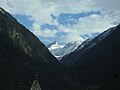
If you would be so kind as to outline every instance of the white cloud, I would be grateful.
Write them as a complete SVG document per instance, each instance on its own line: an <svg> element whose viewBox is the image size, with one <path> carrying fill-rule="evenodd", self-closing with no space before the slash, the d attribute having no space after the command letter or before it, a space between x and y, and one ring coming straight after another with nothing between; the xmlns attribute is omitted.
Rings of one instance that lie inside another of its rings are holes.
<svg viewBox="0 0 120 90"><path fill-rule="evenodd" d="M88 33L97 32L101 32L106 29L110 27L115 25L115 24L119 23L120 19L120 5L119 7L120 0L0 0L0 6L1 6L11 13L14 14L30 16L28 19L31 20L35 21L34 22L31 29L33 30L34 34L37 34L35 35L43 37L48 38L58 38L58 40L65 41L71 41L76 39L80 39L80 37L79 35ZM59 14L64 13L72 13L72 14L88 12L92 11L95 11L100 10L101 14L101 15L94 14L86 17L80 18L80 19L77 24L76 24L72 26L67 26L59 25L57 19L55 20L52 19L51 14L56 15L54 16L59 16ZM47 23L56 25L57 26L59 30L51 30L47 29L43 30L40 30L40 25L44 24L42 23ZM64 36L57 37L57 34L57 33L62 32L69 33L65 36Z"/></svg>
<svg viewBox="0 0 120 90"><path fill-rule="evenodd" d="M95 5L97 6L95 7L97 7L108 10L113 11L120 11L120 7L119 3L120 5L120 0L93 0Z"/></svg>
<svg viewBox="0 0 120 90"><path fill-rule="evenodd" d="M52 19L50 15L52 14L57 15L59 15L61 13L74 13L90 11L91 9L93 10L94 8L90 2L90 0L2 0L0 4L0 6L4 7L5 8L13 14L18 14L23 15L32 16L33 20L37 23L51 23Z"/></svg>
<svg viewBox="0 0 120 90"><path fill-rule="evenodd" d="M72 34L66 34L68 35L63 35L58 38L58 42L59 41L63 43L66 43L78 40L79 41L84 41L83 38L78 35L74 34L76 35Z"/></svg>
<svg viewBox="0 0 120 90"><path fill-rule="evenodd" d="M42 30L40 30L40 25L36 23L33 23L32 29L34 30L32 31L35 35L48 38L49 37L55 37L57 32L58 31L54 29L52 30L48 29Z"/></svg>
<svg viewBox="0 0 120 90"><path fill-rule="evenodd" d="M108 14L104 15L106 14L99 15L93 14L87 17L81 18L78 23L78 24L73 27L74 28L76 28L74 29L81 33L78 34L83 34L87 33L85 34L89 33L88 34L96 32L101 32L113 26L115 26L114 22L115 24L115 20L116 22L119 21L114 18L115 16L112 17L110 13L110 15Z"/></svg>
<svg viewBox="0 0 120 90"><path fill-rule="evenodd" d="M77 24L70 26L59 25L56 27L58 27L60 32L61 32L77 35L90 34L96 32L104 32L102 31L106 30L111 27L114 26L119 23L120 20L119 15L120 17L120 12L112 13L105 13L104 11L102 12L100 13L102 14L92 14L92 15L80 18Z"/></svg>
<svg viewBox="0 0 120 90"><path fill-rule="evenodd" d="M17 14L22 15L30 16L29 20L33 20L34 22L32 26L33 31L36 35L46 37L48 36L51 37L55 36L56 31L54 29L53 31L49 30L43 30L45 31L40 30L40 25L42 25L44 23L50 23L54 24L54 22L51 16L51 14L58 15L61 13L77 13L89 11L92 7L93 10L92 3L90 3L90 0L70 0L72 1L68 0L58 0L60 1L56 0L2 0L0 4L0 6L4 7L6 9L13 14ZM48 34L50 35L47 35Z"/></svg>

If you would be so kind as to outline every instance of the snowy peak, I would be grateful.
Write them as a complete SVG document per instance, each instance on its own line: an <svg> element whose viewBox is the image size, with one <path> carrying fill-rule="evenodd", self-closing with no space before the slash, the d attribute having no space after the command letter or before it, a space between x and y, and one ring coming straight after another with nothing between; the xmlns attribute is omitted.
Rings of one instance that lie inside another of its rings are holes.
<svg viewBox="0 0 120 90"><path fill-rule="evenodd" d="M81 44L80 44L76 50L77 51L83 48L84 48L85 45L89 44L89 42L94 38L90 38L86 40Z"/></svg>
<svg viewBox="0 0 120 90"><path fill-rule="evenodd" d="M51 53L57 58L58 58L59 61L62 57L63 57L75 51L77 51L83 48L85 47L83 46L87 46L85 45L89 44L90 41L95 38L98 34L99 33L95 33L91 34L91 37L86 37L88 36L84 35L85 37L80 36L83 38L81 40L77 40L72 42L70 42L63 46L62 44L62 46L60 45L55 41L48 45L47 46ZM86 39L87 38L89 39ZM94 44L95 46L95 43Z"/></svg>
<svg viewBox="0 0 120 90"><path fill-rule="evenodd" d="M53 42L48 45L47 46L47 47L51 53L55 56L56 56L55 53L57 53L60 49L64 47L63 45L57 44L59 43L55 41Z"/></svg>
<svg viewBox="0 0 120 90"><path fill-rule="evenodd" d="M53 42L48 45L47 46L48 49L51 50L59 48L63 47L62 46L58 44L59 43L55 41Z"/></svg>
<svg viewBox="0 0 120 90"><path fill-rule="evenodd" d="M68 50L68 53L70 51L71 53L71 49L73 52L75 48L76 49L82 42L80 41L76 41L74 42L70 42L64 46L62 50L60 51L64 50L62 51L66 50L64 51Z"/></svg>
<svg viewBox="0 0 120 90"><path fill-rule="evenodd" d="M58 46L58 43L55 41L46 46L49 48L53 47Z"/></svg>
<svg viewBox="0 0 120 90"><path fill-rule="evenodd" d="M77 49L77 47L83 42L81 41L76 41L74 42L70 42L64 46L61 50L56 53L57 56L61 56L62 57L72 52Z"/></svg>
<svg viewBox="0 0 120 90"><path fill-rule="evenodd" d="M66 45L62 45L58 44L59 43L55 41L51 43L48 45L47 46L47 47L52 54L57 58L60 60L62 57L72 52L77 49L79 45L84 41L82 39L81 41L77 40L77 41L67 43Z"/></svg>
<svg viewBox="0 0 120 90"><path fill-rule="evenodd" d="M84 41L80 41L76 40L78 41L70 42L67 44L65 45L68 46L74 46L72 45L76 46L79 45Z"/></svg>

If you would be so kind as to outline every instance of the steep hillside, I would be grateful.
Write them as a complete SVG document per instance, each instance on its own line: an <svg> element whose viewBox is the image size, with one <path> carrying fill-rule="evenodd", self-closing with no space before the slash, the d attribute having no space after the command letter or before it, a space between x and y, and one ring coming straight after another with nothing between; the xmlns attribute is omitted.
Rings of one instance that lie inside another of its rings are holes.
<svg viewBox="0 0 120 90"><path fill-rule="evenodd" d="M5 9L0 8L0 90L30 90L30 87L32 84L36 74L38 75L38 80L42 83L41 86L42 88L46 86L46 82L48 83L47 87L51 87L50 83L55 82L56 77L54 77L57 70L58 69L53 69L53 67L59 66L58 62L56 59L48 50L39 40L39 39L23 26L17 22L17 20L4 10ZM47 75L51 76L49 77L49 79ZM53 79L53 81L49 81L52 79Z"/></svg>
<svg viewBox="0 0 120 90"><path fill-rule="evenodd" d="M16 19L11 16L11 15L1 8L0 19L0 32L4 32L8 34L15 45L22 49L25 53L26 54L34 58L34 59L38 59L42 62L43 61L50 63L54 63L57 62L55 58L53 58L55 57L51 55L48 50L42 42L40 42L40 40L28 30L25 27L18 23ZM45 56L47 55L48 57Z"/></svg>
<svg viewBox="0 0 120 90"><path fill-rule="evenodd" d="M83 48L79 50L74 52L67 56L62 59L66 61L69 60L74 61L69 64L70 65L74 68L74 70L78 71L79 79L82 83L83 82L82 84L91 88L94 87L99 89L96 90L119 90L120 76L120 46L120 25L113 27L104 32L94 39L92 40ZM67 65L69 65L68 64L64 64Z"/></svg>

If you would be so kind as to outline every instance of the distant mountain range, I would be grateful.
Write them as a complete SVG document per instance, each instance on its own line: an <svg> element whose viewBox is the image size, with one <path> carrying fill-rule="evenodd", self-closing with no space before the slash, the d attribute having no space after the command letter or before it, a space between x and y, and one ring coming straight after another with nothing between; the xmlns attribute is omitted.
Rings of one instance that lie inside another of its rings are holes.
<svg viewBox="0 0 120 90"><path fill-rule="evenodd" d="M67 55L72 52L76 49L77 49L77 47L84 41L80 41L70 42L65 45L61 45L59 44L55 41L53 42L47 46L51 53L59 60L61 60L62 57L66 55Z"/></svg>
<svg viewBox="0 0 120 90"><path fill-rule="evenodd" d="M61 58L69 54L77 49L79 45L79 48L85 47L84 46L86 43L94 38L99 34L101 33L91 33L93 34L89 34L81 35L81 38L84 38L80 40L82 41L75 40L77 41L66 43L68 44L62 45L57 42L58 41L53 41L53 42L47 45L47 47L52 54L59 60L63 59Z"/></svg>
<svg viewBox="0 0 120 90"><path fill-rule="evenodd" d="M64 45L61 45L57 42L55 41L53 42L48 45L47 46L47 47L52 54L57 58L61 57L60 56L56 54L56 53L64 47Z"/></svg>

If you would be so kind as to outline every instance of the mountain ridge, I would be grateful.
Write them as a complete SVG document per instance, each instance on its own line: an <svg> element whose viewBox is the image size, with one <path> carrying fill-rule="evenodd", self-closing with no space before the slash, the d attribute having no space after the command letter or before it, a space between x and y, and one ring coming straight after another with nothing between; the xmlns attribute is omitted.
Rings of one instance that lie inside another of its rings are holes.
<svg viewBox="0 0 120 90"><path fill-rule="evenodd" d="M108 36L115 30L117 26L115 27L113 27L107 30L100 34L96 37L92 39L89 39L84 42L80 45L78 47L75 51L76 54L74 55L77 55L79 53L80 56L84 55L86 52L87 51L98 44L100 43L98 42L100 42L106 38L108 37L106 36ZM63 57L63 60L60 62L64 64L64 60L65 60L64 58L68 57L66 56L67 57ZM72 63L71 64L75 62L75 60L73 61L68 60L70 62L68 63ZM71 58L72 56L72 54L75 52L71 53ZM74 58L76 58L80 57L78 56L76 57ZM67 60L66 60L66 64L67 64ZM70 56L69 54L68 58ZM119 25L118 24L118 26L119 26ZM84 44L84 45L83 46L83 44Z"/></svg>
<svg viewBox="0 0 120 90"><path fill-rule="evenodd" d="M72 70L76 70L79 76L79 78L78 78L82 83L84 85L88 87L92 90L92 87L90 86L95 86L93 87L99 90L119 90L120 86L119 87L120 79L120 56L120 39L120 24L116 26L111 28L106 31L102 33L92 40L84 47L81 49L77 51L75 51L70 54L62 59L62 60L67 60L62 62L61 63L69 67L75 68ZM96 41L97 43L93 45Z"/></svg>
<svg viewBox="0 0 120 90"><path fill-rule="evenodd" d="M81 41L75 40L77 41L67 43L66 45L61 45L59 44L55 41L51 43L48 45L47 46L47 47L52 54L59 60L61 60L62 57L72 52L77 49L77 47L83 42Z"/></svg>
<svg viewBox="0 0 120 90"><path fill-rule="evenodd" d="M59 61L64 57L73 52L79 50L77 49L79 45L79 49L83 48L86 44L100 34L101 33L98 32L90 34L80 35L82 36L80 37L84 39L72 41L67 43L64 45L59 44L57 41L53 41L53 42L47 45L47 47L49 50Z"/></svg>
<svg viewBox="0 0 120 90"><path fill-rule="evenodd" d="M23 26L17 22L17 20L8 13L4 11L5 13L1 15L1 21L0 19L1 24L0 29L1 27L1 31L3 31L2 28L4 28L4 32L8 33L12 39L14 43L14 44L19 45L20 45L20 48L23 49L26 54L32 57L37 58L41 57L44 58L45 61L48 62L46 58L42 56L46 55L44 54L45 55L40 54L40 52L47 53L49 52L45 46L36 36L31 33L33 32L31 32ZM52 55L53 60L55 61L54 55L53 57L52 54L50 56L50 53L48 54L51 58ZM40 46L44 49L36 48ZM30 47L34 47L34 49L33 49ZM13 28L12 30L9 28ZM27 32L27 36L26 34ZM6 24L3 24L4 23Z"/></svg>

